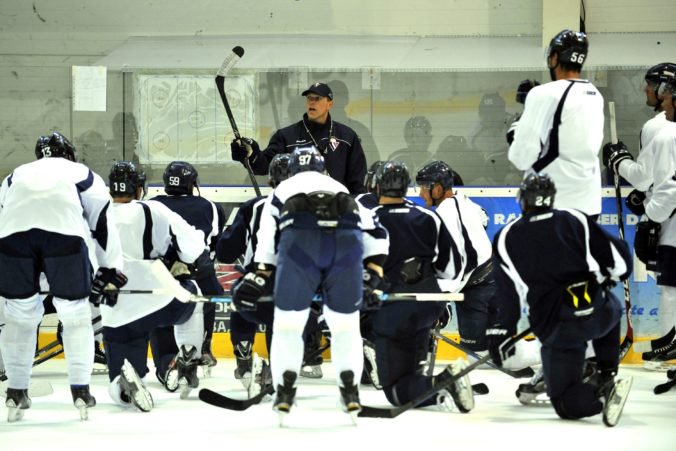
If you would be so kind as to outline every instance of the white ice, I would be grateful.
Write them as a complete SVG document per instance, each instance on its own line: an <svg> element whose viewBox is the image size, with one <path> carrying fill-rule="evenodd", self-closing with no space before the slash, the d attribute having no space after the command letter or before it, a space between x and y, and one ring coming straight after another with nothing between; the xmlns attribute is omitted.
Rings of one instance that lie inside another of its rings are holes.
<svg viewBox="0 0 676 451"><path fill-rule="evenodd" d="M0 451L26 450L149 451L213 449L234 450L316 450L369 451L504 450L635 451L676 450L676 389L658 396L653 394L653 387L667 380L664 372L650 372L637 367L621 367L620 376L634 376L634 384L619 424L614 428L605 427L600 416L578 421L559 420L550 406L538 407L520 405L514 395L517 385L528 380L517 380L494 370L478 370L471 373L472 383L485 382L490 389L490 394L476 397L476 408L468 414L441 411L431 408L406 412L395 419L359 419L357 427L352 425L348 415L338 409L338 394L330 363L323 364L324 378L318 380L300 379L295 406L285 420L285 427L280 428L270 400L243 412L230 411L210 406L198 400L195 390L187 401L165 391L150 373L149 385L155 400L155 409L149 413L123 409L112 403L107 393L108 375L93 375L92 391L99 404L90 411L89 421L81 422L77 410L73 407L67 383L64 360L54 360L36 367L33 379L52 383L55 391L51 396L33 398L33 405L19 423L6 423L6 408L0 406ZM245 397L240 383L233 378L234 360L220 359L210 378L202 380L202 385L232 397ZM383 392L364 387L361 391L362 403L370 405L387 406Z"/></svg>

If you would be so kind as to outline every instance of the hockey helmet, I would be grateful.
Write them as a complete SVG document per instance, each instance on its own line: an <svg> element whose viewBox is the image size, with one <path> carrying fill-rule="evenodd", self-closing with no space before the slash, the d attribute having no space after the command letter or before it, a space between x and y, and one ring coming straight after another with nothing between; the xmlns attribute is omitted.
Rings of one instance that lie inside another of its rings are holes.
<svg viewBox="0 0 676 451"><path fill-rule="evenodd" d="M198 171L189 163L184 161L172 161L166 168L163 175L164 189L167 194L172 195L192 195L194 187L199 187Z"/></svg>
<svg viewBox="0 0 676 451"><path fill-rule="evenodd" d="M49 136L41 136L37 139L35 152L38 159L45 157L61 157L72 161L76 161L76 149L65 136L58 132L54 132Z"/></svg>
<svg viewBox="0 0 676 451"><path fill-rule="evenodd" d="M416 185L426 185L431 186L438 182L445 190L453 188L454 172L444 161L434 161L427 164L421 169L418 172L416 176Z"/></svg>
<svg viewBox="0 0 676 451"><path fill-rule="evenodd" d="M555 52L558 56L558 64L571 65L580 69L587 58L589 46L587 37L585 33L573 31L569 29L564 29L552 38L546 52L547 61Z"/></svg>
<svg viewBox="0 0 676 451"><path fill-rule="evenodd" d="M291 155L291 159L289 163L289 174L292 176L300 172L309 171L324 172L325 168L324 158L314 146L306 147L296 148Z"/></svg>
<svg viewBox="0 0 676 451"><path fill-rule="evenodd" d="M385 161L378 160L371 165L368 170L365 177L364 184L365 187L368 193L375 193L376 182L375 177L378 170L384 165Z"/></svg>
<svg viewBox="0 0 676 451"><path fill-rule="evenodd" d="M553 208L556 191L555 185L552 179L547 174L539 173L530 173L522 182L517 197L522 212L533 210L545 210Z"/></svg>
<svg viewBox="0 0 676 451"><path fill-rule="evenodd" d="M270 186L275 187L280 183L290 177L289 171L289 167L291 159L291 154L285 153L281 153L274 156L270 163L269 168L269 182Z"/></svg>
<svg viewBox="0 0 676 451"><path fill-rule="evenodd" d="M138 187L144 188L146 178L144 173L138 171L133 162L129 161L118 161L113 164L109 174L109 190L112 197L117 197L136 196Z"/></svg>
<svg viewBox="0 0 676 451"><path fill-rule="evenodd" d="M375 184L379 189L379 196L398 197L404 197L406 193L411 180L408 170L405 163L397 161L387 161L379 169L375 176Z"/></svg>

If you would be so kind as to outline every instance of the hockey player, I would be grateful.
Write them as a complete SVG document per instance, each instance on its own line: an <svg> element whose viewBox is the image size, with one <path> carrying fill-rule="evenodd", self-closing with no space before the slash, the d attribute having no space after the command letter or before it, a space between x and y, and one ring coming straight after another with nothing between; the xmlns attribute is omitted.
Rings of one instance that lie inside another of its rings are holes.
<svg viewBox="0 0 676 451"><path fill-rule="evenodd" d="M451 254L454 244L448 231L436 214L424 208L410 203L404 197L410 183L410 176L404 163L389 160L381 166L375 176L375 188L380 204L375 210L380 222L389 231L390 245L383 272L392 292L423 292L432 293L441 291L435 276L436 271L447 273L455 272L454 265L458 264ZM465 367L465 360L459 359L435 377L423 375L419 363L425 360L431 330L445 308L445 302L411 302L385 303L381 309L372 313L373 332L375 336L376 356L379 380L389 401L395 406L407 403L436 386L446 388L449 379ZM422 403L419 407L438 404L446 405L451 398L460 412L467 413L475 406L469 377L465 376L443 390L443 394Z"/></svg>
<svg viewBox="0 0 676 451"><path fill-rule="evenodd" d="M529 307L529 321L534 334L542 343L541 354L547 393L557 414L564 419L577 419L603 413L604 424L615 427L619 419L631 385L631 378L615 380L619 362L620 324L622 309L618 299L608 290L608 285L629 277L632 267L631 255L625 242L609 235L591 218L574 209L554 209L555 184L546 174L529 174L521 184L518 198L523 215L500 230L493 240L494 270L498 288L492 304L492 326L486 332L493 361L500 366L507 357L500 347L506 339L515 334L522 307ZM597 361L598 385L582 381L588 340L593 344Z"/></svg>
<svg viewBox="0 0 676 451"><path fill-rule="evenodd" d="M428 208L436 207L436 212L449 232L456 247L453 257L455 261L454 271L438 274L445 280L439 281L443 291L463 292L465 300L455 304L458 317L458 324L461 342L472 351L486 351L485 333L488 323L488 303L495 290L492 274L491 245L484 226L485 211L463 194L454 192L453 187L453 171L445 162L436 161L427 164L416 174L416 183L420 188L421 196Z"/></svg>
<svg viewBox="0 0 676 451"><path fill-rule="evenodd" d="M254 173L258 175L268 174L268 166L275 154L292 152L295 148L313 146L320 151L326 161L326 170L330 176L347 187L350 193L355 194L364 192L363 184L366 171L366 160L359 136L351 129L343 124L333 121L329 111L333 106L333 92L326 83L314 83L300 95L305 96L307 110L301 121L276 131L271 138L267 148L262 151L255 140L243 137L242 142L234 139L231 144L232 159L243 163L247 157Z"/></svg>
<svg viewBox="0 0 676 451"><path fill-rule="evenodd" d="M182 161L174 161L167 166L163 175L164 188L166 195L159 195L151 199L160 202L179 215L189 224L203 232L205 239L205 250L194 264L187 267L178 258L173 248L165 258L165 262L170 268L176 264L187 277L195 280L203 295L223 295L224 291L216 276L214 265L214 256L216 243L225 224L225 213L220 205L200 196L198 171L190 163ZM169 368L171 360L178 352L173 336L173 328L157 328L151 335L151 341L155 362L160 364L158 376L165 384L168 380L166 372ZM215 366L217 362L212 353L211 346L215 321L215 304L207 302L204 306L204 339L200 350L201 364L207 368Z"/></svg>
<svg viewBox="0 0 676 451"><path fill-rule="evenodd" d="M598 215L601 211L601 175L598 154L603 138L604 114L604 101L600 92L587 80L580 79L580 72L588 54L588 42L585 33L563 30L551 39L547 52L547 62L552 82L533 87L527 95L523 114L518 122L507 157L517 168L527 172L544 172L550 175L556 184L559 193L557 208L576 208L588 215Z"/></svg>
<svg viewBox="0 0 676 451"><path fill-rule="evenodd" d="M147 373L147 354L150 331L157 327L174 325L176 343L180 350L177 361L179 383L181 387L181 398L186 398L191 389L198 387L197 368L199 364L203 333L202 303L181 302L170 294L126 294L106 300L101 308L104 328L104 342L108 359L110 384L109 393L115 402L126 407L134 406L144 412L150 411L154 405L152 398L142 379ZM164 256L171 247L176 250L179 259L187 264L193 264L204 251L205 241L203 232L196 229L164 205L155 201L140 201L144 188L138 171L132 162L119 161L112 166L109 176L109 190L113 198L117 229L125 239L122 245L125 263L130 270L130 286L142 288L153 281L153 273L147 263ZM184 281L185 288L197 293L197 286Z"/></svg>
<svg viewBox="0 0 676 451"><path fill-rule="evenodd" d="M662 63L649 69L645 76L647 103L660 112L643 126L640 137L641 150L635 162L624 143L606 144L603 149L603 161L606 166L624 177L636 189L627 197L627 203L634 212L640 215L646 213L645 204L649 203L655 187L668 181L672 175L674 150L672 142L674 136L672 90L676 82L676 65L672 63ZM661 362L676 358L676 327L676 270L676 239L672 238L676 229L669 217L664 218L658 213L659 221L648 214L649 221L638 225L635 243L639 243L643 232L659 234L659 257L645 261L647 268L658 272L657 284L660 288L659 321L659 330L661 337L652 341L645 347L637 346L635 350L644 350L643 356L646 361L657 361L656 365L661 366ZM655 207L663 202L654 202L653 207L653 215L657 214ZM657 223L663 223L661 233L657 227ZM668 358L669 349L674 349L673 354ZM637 248L637 257L639 253L642 249ZM655 366L649 363L649 368Z"/></svg>
<svg viewBox="0 0 676 451"><path fill-rule="evenodd" d="M271 350L271 344L273 325L273 311L274 307L272 303L263 303L254 311L233 311L230 316L231 338L237 366L234 373L236 379L240 380L247 390L250 397L254 396L264 383L266 375L262 374L267 363L260 361L252 351L255 335L259 324L265 325L267 350ZM243 267L245 271L255 270L253 260L258 241L256 236L259 228L261 215L266 197L260 196L249 200L240 205L232 225L228 226L218 240L216 248L216 256L219 261L226 263L233 263L241 258ZM289 162L292 154L283 153L274 156L269 167L269 185L274 188L289 176Z"/></svg>
<svg viewBox="0 0 676 451"><path fill-rule="evenodd" d="M296 380L303 358L302 331L308 317L313 296L320 289L324 300L324 316L332 334L333 365L336 371L343 409L353 415L362 409L354 377L362 372L362 346L359 331L359 307L379 304L377 291L383 276L382 265L386 256L388 244L387 232L378 222L372 212L359 206L349 195L346 187L324 174L324 159L315 148L300 148L293 152L290 164L290 178L280 184L266 201L262 214L257 247L254 259L256 270L248 272L233 294L233 300L238 309L255 309L259 298L271 284L274 269L274 333L271 352L272 375L277 394L272 408L281 414L289 412L295 398ZM279 232L279 240L274 239Z"/></svg>
<svg viewBox="0 0 676 451"><path fill-rule="evenodd" d="M0 336L0 344L8 379L7 399L8 421L18 421L32 404L27 392L36 344L36 329L42 318L44 308L39 293L40 272L45 274L59 318L63 324L63 346L68 357L67 366L73 400L83 419L87 419L87 409L97 404L89 389L94 357L94 341L88 297L95 297L110 283L117 289L125 284L126 279L120 271L123 263L119 237L110 213L110 199L103 180L85 166L75 162L75 148L62 134L54 132L42 150L42 158L18 167L4 180L0 189L0 295L6 298L5 310L6 324ZM86 241L89 234L93 235L99 268L93 278Z"/></svg>

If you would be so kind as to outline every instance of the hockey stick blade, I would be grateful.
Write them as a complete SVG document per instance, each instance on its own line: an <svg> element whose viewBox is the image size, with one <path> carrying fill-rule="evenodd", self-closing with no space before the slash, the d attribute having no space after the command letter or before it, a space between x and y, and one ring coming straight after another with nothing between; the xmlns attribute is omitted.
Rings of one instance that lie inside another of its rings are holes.
<svg viewBox="0 0 676 451"><path fill-rule="evenodd" d="M434 388L420 395L411 401L400 406L389 408L382 408L366 406L362 406L362 409L358 416L366 418L395 418L405 412L417 406L428 399L437 394L440 390L448 388L452 384L480 366L484 364L490 360L490 353L466 367L451 378L447 383L442 386ZM528 328L509 340L509 343L505 345L505 350L511 349L517 342L525 337L532 332L531 328Z"/></svg>
<svg viewBox="0 0 676 451"><path fill-rule="evenodd" d="M654 394L657 395L665 393L669 391L673 388L676 387L676 379L673 379L665 383L655 386L654 390Z"/></svg>
<svg viewBox="0 0 676 451"><path fill-rule="evenodd" d="M532 368L528 367L517 370L513 370L496 366L491 360L485 363L491 367L498 370L514 378L530 378L535 374ZM477 359L480 359L482 356L470 350L440 333L433 331L434 337Z"/></svg>
<svg viewBox="0 0 676 451"><path fill-rule="evenodd" d="M273 385L267 385L259 394L249 399L241 400L231 398L208 389L201 389L198 395L199 399L204 402L213 406L230 410L239 411L243 411L254 405L259 404L266 395L270 395L274 393Z"/></svg>
<svg viewBox="0 0 676 451"><path fill-rule="evenodd" d="M485 395L489 394L489 390L488 386L484 383L478 383L472 385L472 389L474 394L477 395Z"/></svg>

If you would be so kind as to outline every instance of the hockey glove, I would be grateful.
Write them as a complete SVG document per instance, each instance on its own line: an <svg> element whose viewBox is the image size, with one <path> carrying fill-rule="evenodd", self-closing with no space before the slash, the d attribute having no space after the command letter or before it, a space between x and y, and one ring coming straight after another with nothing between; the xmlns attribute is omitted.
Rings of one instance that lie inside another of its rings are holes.
<svg viewBox="0 0 676 451"><path fill-rule="evenodd" d="M381 295L383 294L382 288L384 285L383 280L377 272L370 268L363 268L363 297L362 310L378 310L382 305Z"/></svg>
<svg viewBox="0 0 676 451"><path fill-rule="evenodd" d="M97 272L93 281L89 301L97 306L103 304L112 307L116 304L120 288L127 284L128 279L123 273L113 268L100 267Z"/></svg>
<svg viewBox="0 0 676 451"><path fill-rule="evenodd" d="M515 133L518 126L518 123L520 116L517 116L510 126L506 134L506 140L509 146L510 145L511 145L514 139Z"/></svg>
<svg viewBox="0 0 676 451"><path fill-rule="evenodd" d="M236 311L256 311L258 302L262 296L269 292L272 281L272 275L268 275L258 272L247 272L241 280L242 281L233 288L233 303Z"/></svg>
<svg viewBox="0 0 676 451"><path fill-rule="evenodd" d="M640 222L636 225L636 230L634 244L635 253L637 258L644 263L652 267L656 264L658 248L659 237L661 226L660 224L653 221L648 218L648 220Z"/></svg>
<svg viewBox="0 0 676 451"><path fill-rule="evenodd" d="M603 163L605 167L613 171L614 173L619 174L618 169L620 162L627 159L633 160L633 156L629 152L626 146L623 142L620 141L616 144L607 143L603 147Z"/></svg>
<svg viewBox="0 0 676 451"><path fill-rule="evenodd" d="M517 88L516 96L516 100L518 103L525 104L527 96L531 89L535 87L540 85L539 81L527 79L526 80L522 80L519 84Z"/></svg>
<svg viewBox="0 0 676 451"><path fill-rule="evenodd" d="M636 190L632 190L629 194L625 200L625 204L630 211L638 216L642 216L645 212L645 208L643 203L646 198L646 193Z"/></svg>
<svg viewBox="0 0 676 451"><path fill-rule="evenodd" d="M260 151L260 147L256 141L250 138L241 138L241 140L235 139L231 142L231 155L233 161L238 161L244 164L246 158L250 158L257 155Z"/></svg>
<svg viewBox="0 0 676 451"><path fill-rule="evenodd" d="M494 364L499 367L503 366L504 361L515 354L515 348L511 345L508 350L506 347L507 343L509 342L512 336L507 329L496 325L486 330L486 339L489 353Z"/></svg>

